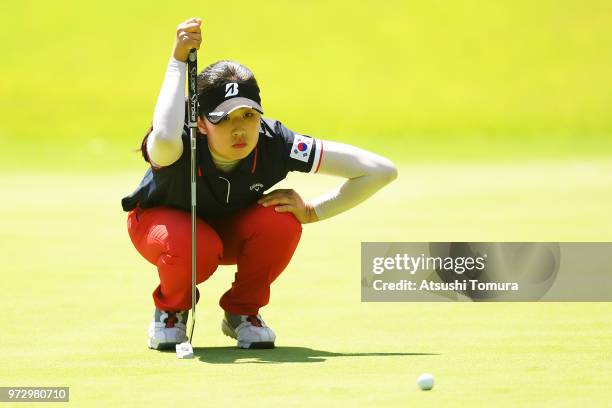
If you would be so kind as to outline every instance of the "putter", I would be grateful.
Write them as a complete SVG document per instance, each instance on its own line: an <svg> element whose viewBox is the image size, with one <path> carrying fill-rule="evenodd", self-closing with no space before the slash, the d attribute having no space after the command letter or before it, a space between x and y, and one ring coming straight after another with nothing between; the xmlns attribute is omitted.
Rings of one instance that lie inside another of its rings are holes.
<svg viewBox="0 0 612 408"><path fill-rule="evenodd" d="M188 60L188 125L190 133L191 159L191 226L192 282L192 310L188 342L181 343L176 345L176 353L178 358L194 358L192 344L196 315L196 216L196 208L197 203L196 196L196 136L198 112L197 77L197 49L190 49Z"/></svg>

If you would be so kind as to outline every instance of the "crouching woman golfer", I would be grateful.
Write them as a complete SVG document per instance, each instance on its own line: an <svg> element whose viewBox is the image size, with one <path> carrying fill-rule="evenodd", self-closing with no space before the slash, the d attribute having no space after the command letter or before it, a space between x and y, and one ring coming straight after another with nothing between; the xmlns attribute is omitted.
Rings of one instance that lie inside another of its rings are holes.
<svg viewBox="0 0 612 408"><path fill-rule="evenodd" d="M362 202L397 176L396 168L388 159L352 146L298 134L276 120L262 117L263 111L258 84L252 72L240 63L225 60L210 64L198 76L199 112L197 142L197 168L196 283L205 282L220 265L238 265L234 282L218 301L225 313L222 322L223 333L237 340L238 348L274 348L275 334L258 313L269 302L270 286L288 265L301 237L302 225L334 216ZM150 165L137 189L122 200L123 210L129 211L127 223L130 238L139 253L157 267L160 282L153 292L155 311L148 333L148 346L154 349L169 348L187 340L186 324L191 303L191 253L190 142L185 120L185 98L186 64L190 48L199 48L201 41L201 19L193 18L177 26L175 43L155 108L152 125L141 145L142 156ZM336 175L347 179L337 189L306 203L295 190L279 189L263 194L284 178L291 171Z"/></svg>

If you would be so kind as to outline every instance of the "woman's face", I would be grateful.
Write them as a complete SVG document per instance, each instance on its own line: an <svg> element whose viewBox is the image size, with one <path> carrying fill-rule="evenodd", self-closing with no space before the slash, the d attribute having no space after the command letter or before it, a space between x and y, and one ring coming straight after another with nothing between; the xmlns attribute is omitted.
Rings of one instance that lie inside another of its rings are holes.
<svg viewBox="0 0 612 408"><path fill-rule="evenodd" d="M218 155L228 160L238 160L247 157L257 144L259 135L260 113L250 108L239 108L231 113L217 124L213 124L206 119L198 118L198 128L200 132L207 135L209 148Z"/></svg>

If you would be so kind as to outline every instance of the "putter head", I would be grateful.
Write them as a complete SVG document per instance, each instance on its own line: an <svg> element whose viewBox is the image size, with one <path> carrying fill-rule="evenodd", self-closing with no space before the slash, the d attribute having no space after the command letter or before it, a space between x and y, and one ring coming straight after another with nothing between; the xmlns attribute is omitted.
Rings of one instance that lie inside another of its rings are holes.
<svg viewBox="0 0 612 408"><path fill-rule="evenodd" d="M189 359L194 358L193 350L192 346L189 342L185 342L176 345L176 352L177 358L182 359Z"/></svg>

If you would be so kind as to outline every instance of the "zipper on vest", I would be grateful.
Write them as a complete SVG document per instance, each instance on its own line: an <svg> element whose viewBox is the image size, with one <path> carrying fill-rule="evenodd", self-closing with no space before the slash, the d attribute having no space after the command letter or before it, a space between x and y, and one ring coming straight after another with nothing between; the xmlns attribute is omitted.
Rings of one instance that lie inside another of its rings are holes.
<svg viewBox="0 0 612 408"><path fill-rule="evenodd" d="M227 190L226 203L229 203L229 197L230 193L231 185L229 180L223 177L219 176L217 176L221 179L225 180L227 182L228 186Z"/></svg>

